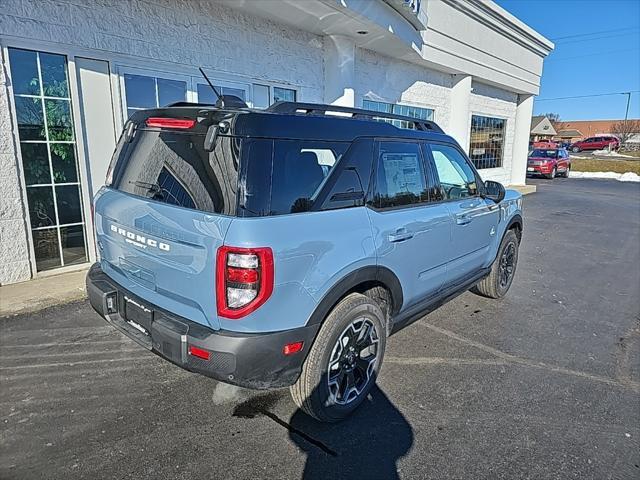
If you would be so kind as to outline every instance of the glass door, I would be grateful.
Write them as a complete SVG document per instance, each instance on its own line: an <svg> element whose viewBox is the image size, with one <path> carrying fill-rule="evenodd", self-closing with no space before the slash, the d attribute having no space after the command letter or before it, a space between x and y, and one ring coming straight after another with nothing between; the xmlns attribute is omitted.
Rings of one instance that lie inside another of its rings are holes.
<svg viewBox="0 0 640 480"><path fill-rule="evenodd" d="M18 129L19 145L26 188L30 224L37 272L70 265L85 263L87 259L85 227L77 159L66 56L28 50L9 48L9 61Z"/></svg>

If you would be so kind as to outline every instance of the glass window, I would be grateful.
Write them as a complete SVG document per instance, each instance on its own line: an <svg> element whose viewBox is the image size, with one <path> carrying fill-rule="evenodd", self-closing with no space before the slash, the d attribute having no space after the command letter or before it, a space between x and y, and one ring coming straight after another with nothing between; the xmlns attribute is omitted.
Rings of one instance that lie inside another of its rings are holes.
<svg viewBox="0 0 640 480"><path fill-rule="evenodd" d="M327 177L349 146L348 142L298 141L291 140L248 140L243 146L242 172L239 184L239 216L261 216L286 214L306 211L310 209Z"/></svg>
<svg viewBox="0 0 640 480"><path fill-rule="evenodd" d="M77 164L73 119L68 81L67 58L62 55L9 48L9 56L18 130L19 143L27 193L27 201L37 270L40 271L87 261L85 231Z"/></svg>
<svg viewBox="0 0 640 480"><path fill-rule="evenodd" d="M130 74L124 74L124 86L128 117L134 114L136 110L161 107L177 102L186 101L187 87L186 81L169 79L158 77Z"/></svg>
<svg viewBox="0 0 640 480"><path fill-rule="evenodd" d="M157 182L162 191L162 194L166 203L177 205L187 208L195 208L195 202L184 186L179 181L166 167L162 167Z"/></svg>
<svg viewBox="0 0 640 480"><path fill-rule="evenodd" d="M506 120L504 119L488 117L476 115L472 115L470 139L470 158L477 169L496 168L502 166Z"/></svg>
<svg viewBox="0 0 640 480"><path fill-rule="evenodd" d="M213 213L234 214L236 205L237 173L240 144L238 139L230 137L219 137L214 152L209 152L204 149L204 134L180 133L140 128L131 143L125 143L121 140L114 155L113 187L133 195L161 202Z"/></svg>
<svg viewBox="0 0 640 480"><path fill-rule="evenodd" d="M462 154L454 147L436 144L431 144L430 146L439 181L446 199L458 199L478 195L478 189L476 177L472 169Z"/></svg>
<svg viewBox="0 0 640 480"><path fill-rule="evenodd" d="M272 215L301 212L309 210L320 189L333 167L348 148L349 143L306 141L275 140L274 145L273 164L272 168L271 203L270 211Z"/></svg>
<svg viewBox="0 0 640 480"><path fill-rule="evenodd" d="M368 193L373 161L373 142L368 139L362 139L352 144L341 163L340 167L339 175L323 203L323 209L335 209L339 208L352 207L360 204L362 202L353 202L359 198L353 196L349 197L348 193L358 193L362 195L362 199ZM344 196L346 194L346 198L340 198Z"/></svg>
<svg viewBox="0 0 640 480"><path fill-rule="evenodd" d="M37 53L33 51L14 49L10 49L9 57L11 65L13 94L36 95L40 95L40 85L37 62Z"/></svg>
<svg viewBox="0 0 640 480"><path fill-rule="evenodd" d="M274 95L273 101L274 103L279 101L296 102L296 91L292 89L283 88L279 87L273 87L273 97Z"/></svg>
<svg viewBox="0 0 640 480"><path fill-rule="evenodd" d="M22 97L14 94L19 137L21 141L38 140L45 141L46 137L44 125L44 115L42 98Z"/></svg>
<svg viewBox="0 0 640 480"><path fill-rule="evenodd" d="M363 109L412 117L424 120L433 120L434 109L411 106L374 101L365 99L363 102ZM380 118L381 121L385 121L394 125L400 128L415 129L414 123L398 120Z"/></svg>
<svg viewBox="0 0 640 480"><path fill-rule="evenodd" d="M158 106L164 106L178 102L185 101L186 85L186 81L179 81L159 78L157 79L158 99Z"/></svg>
<svg viewBox="0 0 640 480"><path fill-rule="evenodd" d="M253 107L256 108L265 109L269 107L270 101L270 87L266 85L253 84Z"/></svg>
<svg viewBox="0 0 640 480"><path fill-rule="evenodd" d="M197 84L198 103L215 104L217 100L216 95L208 84ZM246 93L244 89L235 88L226 86L214 85L217 91L221 93L221 95L232 95L237 97L246 102Z"/></svg>
<svg viewBox="0 0 640 480"><path fill-rule="evenodd" d="M417 143L390 142L380 142L379 147L376 181L376 190L372 201L373 205L379 208L383 208L423 203L429 200L420 148Z"/></svg>
<svg viewBox="0 0 640 480"><path fill-rule="evenodd" d="M559 154L559 150L552 150L535 149L530 153L529 157L543 158L555 158ZM561 154L558 156L562 156Z"/></svg>
<svg viewBox="0 0 640 480"><path fill-rule="evenodd" d="M66 58L61 55L44 53L40 53L39 56L42 75L43 88L45 96L64 98L69 98L68 85L67 65Z"/></svg>

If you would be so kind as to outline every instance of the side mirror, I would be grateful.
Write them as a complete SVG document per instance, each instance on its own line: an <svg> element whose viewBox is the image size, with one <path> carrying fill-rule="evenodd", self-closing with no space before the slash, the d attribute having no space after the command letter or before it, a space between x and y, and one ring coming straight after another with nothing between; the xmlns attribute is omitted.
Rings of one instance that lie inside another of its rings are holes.
<svg viewBox="0 0 640 480"><path fill-rule="evenodd" d="M484 182L485 190L485 198L488 198L492 200L496 203L500 203L504 198L506 193L504 186L500 183L492 180L488 180Z"/></svg>

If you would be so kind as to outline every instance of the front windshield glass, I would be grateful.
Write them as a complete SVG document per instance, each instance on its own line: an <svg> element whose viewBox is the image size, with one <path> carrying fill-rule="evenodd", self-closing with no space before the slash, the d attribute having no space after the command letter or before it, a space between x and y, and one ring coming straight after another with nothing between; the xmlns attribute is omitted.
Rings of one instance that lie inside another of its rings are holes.
<svg viewBox="0 0 640 480"><path fill-rule="evenodd" d="M534 149L530 155L530 157L545 158L556 158L557 154L557 150L552 150Z"/></svg>

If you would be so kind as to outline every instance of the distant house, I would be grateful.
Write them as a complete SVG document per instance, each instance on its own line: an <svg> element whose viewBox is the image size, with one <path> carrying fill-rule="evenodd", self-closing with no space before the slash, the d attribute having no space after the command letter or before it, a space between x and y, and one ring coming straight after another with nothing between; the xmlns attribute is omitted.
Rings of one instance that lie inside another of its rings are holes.
<svg viewBox="0 0 640 480"><path fill-rule="evenodd" d="M564 139L565 137L560 135L560 133L569 132L573 133L576 132L580 134L579 136L571 136L572 141L582 140L582 139L599 135L613 134L613 126L624 120L618 119L620 120L596 120L574 121L568 121L558 122L558 136ZM640 132L638 132L628 141L632 143L640 142Z"/></svg>
<svg viewBox="0 0 640 480"><path fill-rule="evenodd" d="M545 116L534 116L532 118L530 134L530 141L535 142L546 139L550 139L557 134L556 130L550 120Z"/></svg>
<svg viewBox="0 0 640 480"><path fill-rule="evenodd" d="M580 131L576 129L567 129L561 130L559 129L557 133L556 138L562 141L566 141L573 142L578 140L584 137Z"/></svg>

